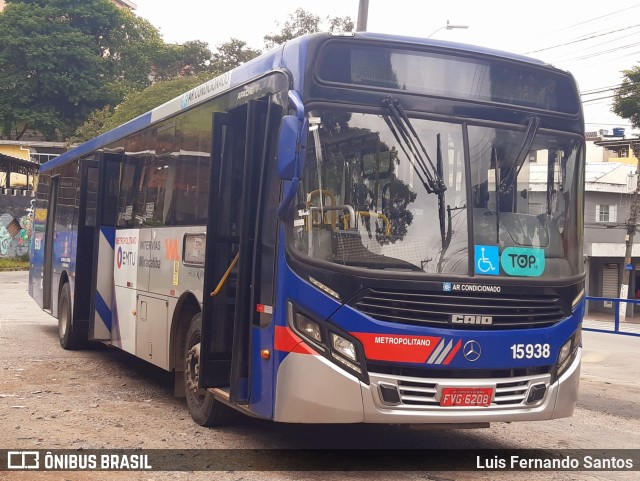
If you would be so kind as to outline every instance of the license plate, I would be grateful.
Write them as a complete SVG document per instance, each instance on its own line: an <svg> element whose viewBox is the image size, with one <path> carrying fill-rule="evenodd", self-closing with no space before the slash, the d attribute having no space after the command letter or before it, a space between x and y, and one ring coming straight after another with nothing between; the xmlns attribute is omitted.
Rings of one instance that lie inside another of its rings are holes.
<svg viewBox="0 0 640 481"><path fill-rule="evenodd" d="M489 387L450 387L442 389L440 404L442 406L490 406L493 395L493 388Z"/></svg>

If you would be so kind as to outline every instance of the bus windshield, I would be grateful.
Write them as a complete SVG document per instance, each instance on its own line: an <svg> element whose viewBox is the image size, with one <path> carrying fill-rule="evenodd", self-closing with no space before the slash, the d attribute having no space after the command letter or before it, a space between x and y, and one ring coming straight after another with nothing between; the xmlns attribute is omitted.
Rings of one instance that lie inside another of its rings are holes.
<svg viewBox="0 0 640 481"><path fill-rule="evenodd" d="M558 278L581 274L579 217L581 140L577 137L539 132L536 126L513 128L476 126L407 117L403 120L389 112L378 114L326 109L311 111L307 156L291 230L292 246L297 253L321 261L360 268L446 274Z"/></svg>

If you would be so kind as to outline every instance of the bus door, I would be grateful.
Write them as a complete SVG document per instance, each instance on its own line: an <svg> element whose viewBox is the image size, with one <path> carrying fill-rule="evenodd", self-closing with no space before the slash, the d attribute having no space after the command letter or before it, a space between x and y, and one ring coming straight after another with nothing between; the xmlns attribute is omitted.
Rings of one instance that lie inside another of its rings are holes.
<svg viewBox="0 0 640 481"><path fill-rule="evenodd" d="M43 282L43 309L52 309L53 260L55 235L55 222L58 199L60 177L57 175L51 177L46 223L44 255Z"/></svg>
<svg viewBox="0 0 640 481"><path fill-rule="evenodd" d="M97 203L94 236L93 276L91 292L94 293L91 299L91 315L89 330L89 339L95 340L108 341L112 340L112 328L117 334L117 318L112 311L114 287L114 260L115 228L117 215L120 175L120 168L123 157L122 153L108 153L104 152L101 156L101 161L99 166Z"/></svg>
<svg viewBox="0 0 640 481"><path fill-rule="evenodd" d="M83 324L83 328L86 332L91 315L91 286L92 286L95 231L97 220L98 173L99 163L92 158L86 158L81 161L81 168L78 228L76 244L76 258L74 306L74 322Z"/></svg>
<svg viewBox="0 0 640 481"><path fill-rule="evenodd" d="M214 387L228 389L231 403L248 403L250 393L249 379L251 318L254 314L251 304L256 286L257 271L253 262L257 220L260 210L259 203L260 181L268 102L264 101L250 101L249 103L231 110L227 113L213 113L213 135L210 186L210 207L207 227L202 340L201 347L200 388Z"/></svg>

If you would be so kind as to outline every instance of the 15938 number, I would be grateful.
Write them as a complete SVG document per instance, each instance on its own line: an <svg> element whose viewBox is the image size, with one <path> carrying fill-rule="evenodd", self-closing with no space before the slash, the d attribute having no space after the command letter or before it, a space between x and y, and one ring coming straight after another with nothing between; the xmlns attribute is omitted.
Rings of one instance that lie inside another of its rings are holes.
<svg viewBox="0 0 640 481"><path fill-rule="evenodd" d="M532 359L549 358L551 353L550 352L550 345L545 343L546 344L515 344L511 346L512 355L513 359Z"/></svg>

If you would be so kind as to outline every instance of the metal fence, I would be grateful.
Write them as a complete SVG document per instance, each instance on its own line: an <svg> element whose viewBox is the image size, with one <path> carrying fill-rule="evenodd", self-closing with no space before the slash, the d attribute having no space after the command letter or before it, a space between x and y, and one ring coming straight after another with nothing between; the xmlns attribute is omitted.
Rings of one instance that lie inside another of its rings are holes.
<svg viewBox="0 0 640 481"><path fill-rule="evenodd" d="M623 304L622 309L626 312L628 308L627 304L632 304L639 307L633 310L640 311L640 299L626 299L586 296L587 302L602 302L611 303L613 312L599 312L589 309L589 314L585 315L583 323L583 330L595 332L609 333L640 337L640 317L628 316L624 316L624 320L621 320L621 303Z"/></svg>

